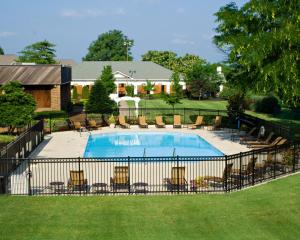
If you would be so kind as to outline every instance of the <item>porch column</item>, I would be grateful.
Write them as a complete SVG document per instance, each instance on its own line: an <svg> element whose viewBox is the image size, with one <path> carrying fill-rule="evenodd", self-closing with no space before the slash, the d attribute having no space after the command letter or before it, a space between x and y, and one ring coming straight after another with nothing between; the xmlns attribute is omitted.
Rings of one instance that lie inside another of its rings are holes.
<svg viewBox="0 0 300 240"><path fill-rule="evenodd" d="M138 93L138 88L137 84L132 85L134 86L134 95L137 95Z"/></svg>
<svg viewBox="0 0 300 240"><path fill-rule="evenodd" d="M171 84L169 82L167 83L166 84L166 91L169 95L170 93L170 88Z"/></svg>

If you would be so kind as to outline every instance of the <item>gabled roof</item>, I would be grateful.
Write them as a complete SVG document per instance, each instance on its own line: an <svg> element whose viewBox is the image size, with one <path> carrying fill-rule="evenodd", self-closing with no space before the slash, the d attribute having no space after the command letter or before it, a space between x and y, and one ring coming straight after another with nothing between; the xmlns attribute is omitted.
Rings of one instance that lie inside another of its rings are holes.
<svg viewBox="0 0 300 240"><path fill-rule="evenodd" d="M72 80L91 80L96 79L100 76L104 66L111 65L113 73L118 72L122 73L135 79L143 79L154 80L158 79L162 80L166 80L170 79L173 72L172 71L152 62L142 61L85 61L76 65L72 69Z"/></svg>
<svg viewBox="0 0 300 240"><path fill-rule="evenodd" d="M65 67L60 66L62 65L0 65L0 86L11 81L19 81L23 85L57 85L71 81L71 68Z"/></svg>
<svg viewBox="0 0 300 240"><path fill-rule="evenodd" d="M77 63L75 60L71 59L56 59L57 62L62 65L72 66L72 67L78 64Z"/></svg>
<svg viewBox="0 0 300 240"><path fill-rule="evenodd" d="M17 55L11 54L7 54L5 55L0 55L0 65L9 65L14 64L16 59L18 58Z"/></svg>

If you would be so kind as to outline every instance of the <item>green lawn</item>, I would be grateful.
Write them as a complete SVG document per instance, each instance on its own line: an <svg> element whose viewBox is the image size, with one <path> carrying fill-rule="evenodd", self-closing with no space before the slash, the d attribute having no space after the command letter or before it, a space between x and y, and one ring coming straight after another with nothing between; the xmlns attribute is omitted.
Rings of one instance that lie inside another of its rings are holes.
<svg viewBox="0 0 300 240"><path fill-rule="evenodd" d="M222 110L226 110L227 101L223 101L205 100L197 101L199 100L193 100L183 99L181 104L177 104L176 103L175 108L194 108L207 109ZM141 100L139 104L139 107L143 108L147 107L148 108L170 108L171 106L167 104L163 100L159 99L156 99L152 100ZM129 107L134 107L134 102L132 101L127 101Z"/></svg>
<svg viewBox="0 0 300 240"><path fill-rule="evenodd" d="M9 196L0 198L0 239L21 239L26 240L49 239L78 239L82 240L87 239L156 239L218 239L227 240L241 239L245 240L276 239L300 239L300 174L267 184L243 191L224 195L185 195L163 196L122 196L100 197L15 197Z"/></svg>

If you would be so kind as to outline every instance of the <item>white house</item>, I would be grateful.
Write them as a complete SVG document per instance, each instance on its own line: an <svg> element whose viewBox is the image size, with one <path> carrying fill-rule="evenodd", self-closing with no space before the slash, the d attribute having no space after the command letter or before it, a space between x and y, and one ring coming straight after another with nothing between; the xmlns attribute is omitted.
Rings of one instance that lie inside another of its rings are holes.
<svg viewBox="0 0 300 240"><path fill-rule="evenodd" d="M126 95L125 85L130 85L134 86L134 94L145 93L143 87L146 83L147 80L149 80L155 85L155 89L152 93L157 94L162 92L171 93L171 77L173 73L172 71L152 62L140 61L130 62L132 61L85 61L76 65L72 69L72 86L76 86L79 95L83 86L92 86L97 78L100 76L104 66L110 65L112 69L115 79L115 83L117 87L117 92L120 97ZM185 81L184 83L183 77L180 82L184 89L186 88Z"/></svg>

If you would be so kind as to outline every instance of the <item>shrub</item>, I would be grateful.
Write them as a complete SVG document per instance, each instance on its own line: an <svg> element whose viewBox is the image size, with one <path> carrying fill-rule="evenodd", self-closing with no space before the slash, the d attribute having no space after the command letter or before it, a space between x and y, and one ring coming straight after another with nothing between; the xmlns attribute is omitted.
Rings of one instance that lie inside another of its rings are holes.
<svg viewBox="0 0 300 240"><path fill-rule="evenodd" d="M281 111L281 107L279 101L276 97L271 95L272 96L267 96L260 99L256 101L255 106L255 111L257 112L271 114L276 114L280 112Z"/></svg>
<svg viewBox="0 0 300 240"><path fill-rule="evenodd" d="M126 85L125 90L126 88L126 92L128 96L133 97L134 95L134 86L132 85Z"/></svg>
<svg viewBox="0 0 300 240"><path fill-rule="evenodd" d="M34 117L35 119L52 118L67 118L68 116L66 112L64 111L44 111L42 112L36 112Z"/></svg>
<svg viewBox="0 0 300 240"><path fill-rule="evenodd" d="M79 97L77 90L77 88L75 85L73 88L72 95L72 99L76 100L77 101Z"/></svg>
<svg viewBox="0 0 300 240"><path fill-rule="evenodd" d="M89 90L89 86L84 86L82 90L82 99L88 99L89 97L90 91Z"/></svg>

